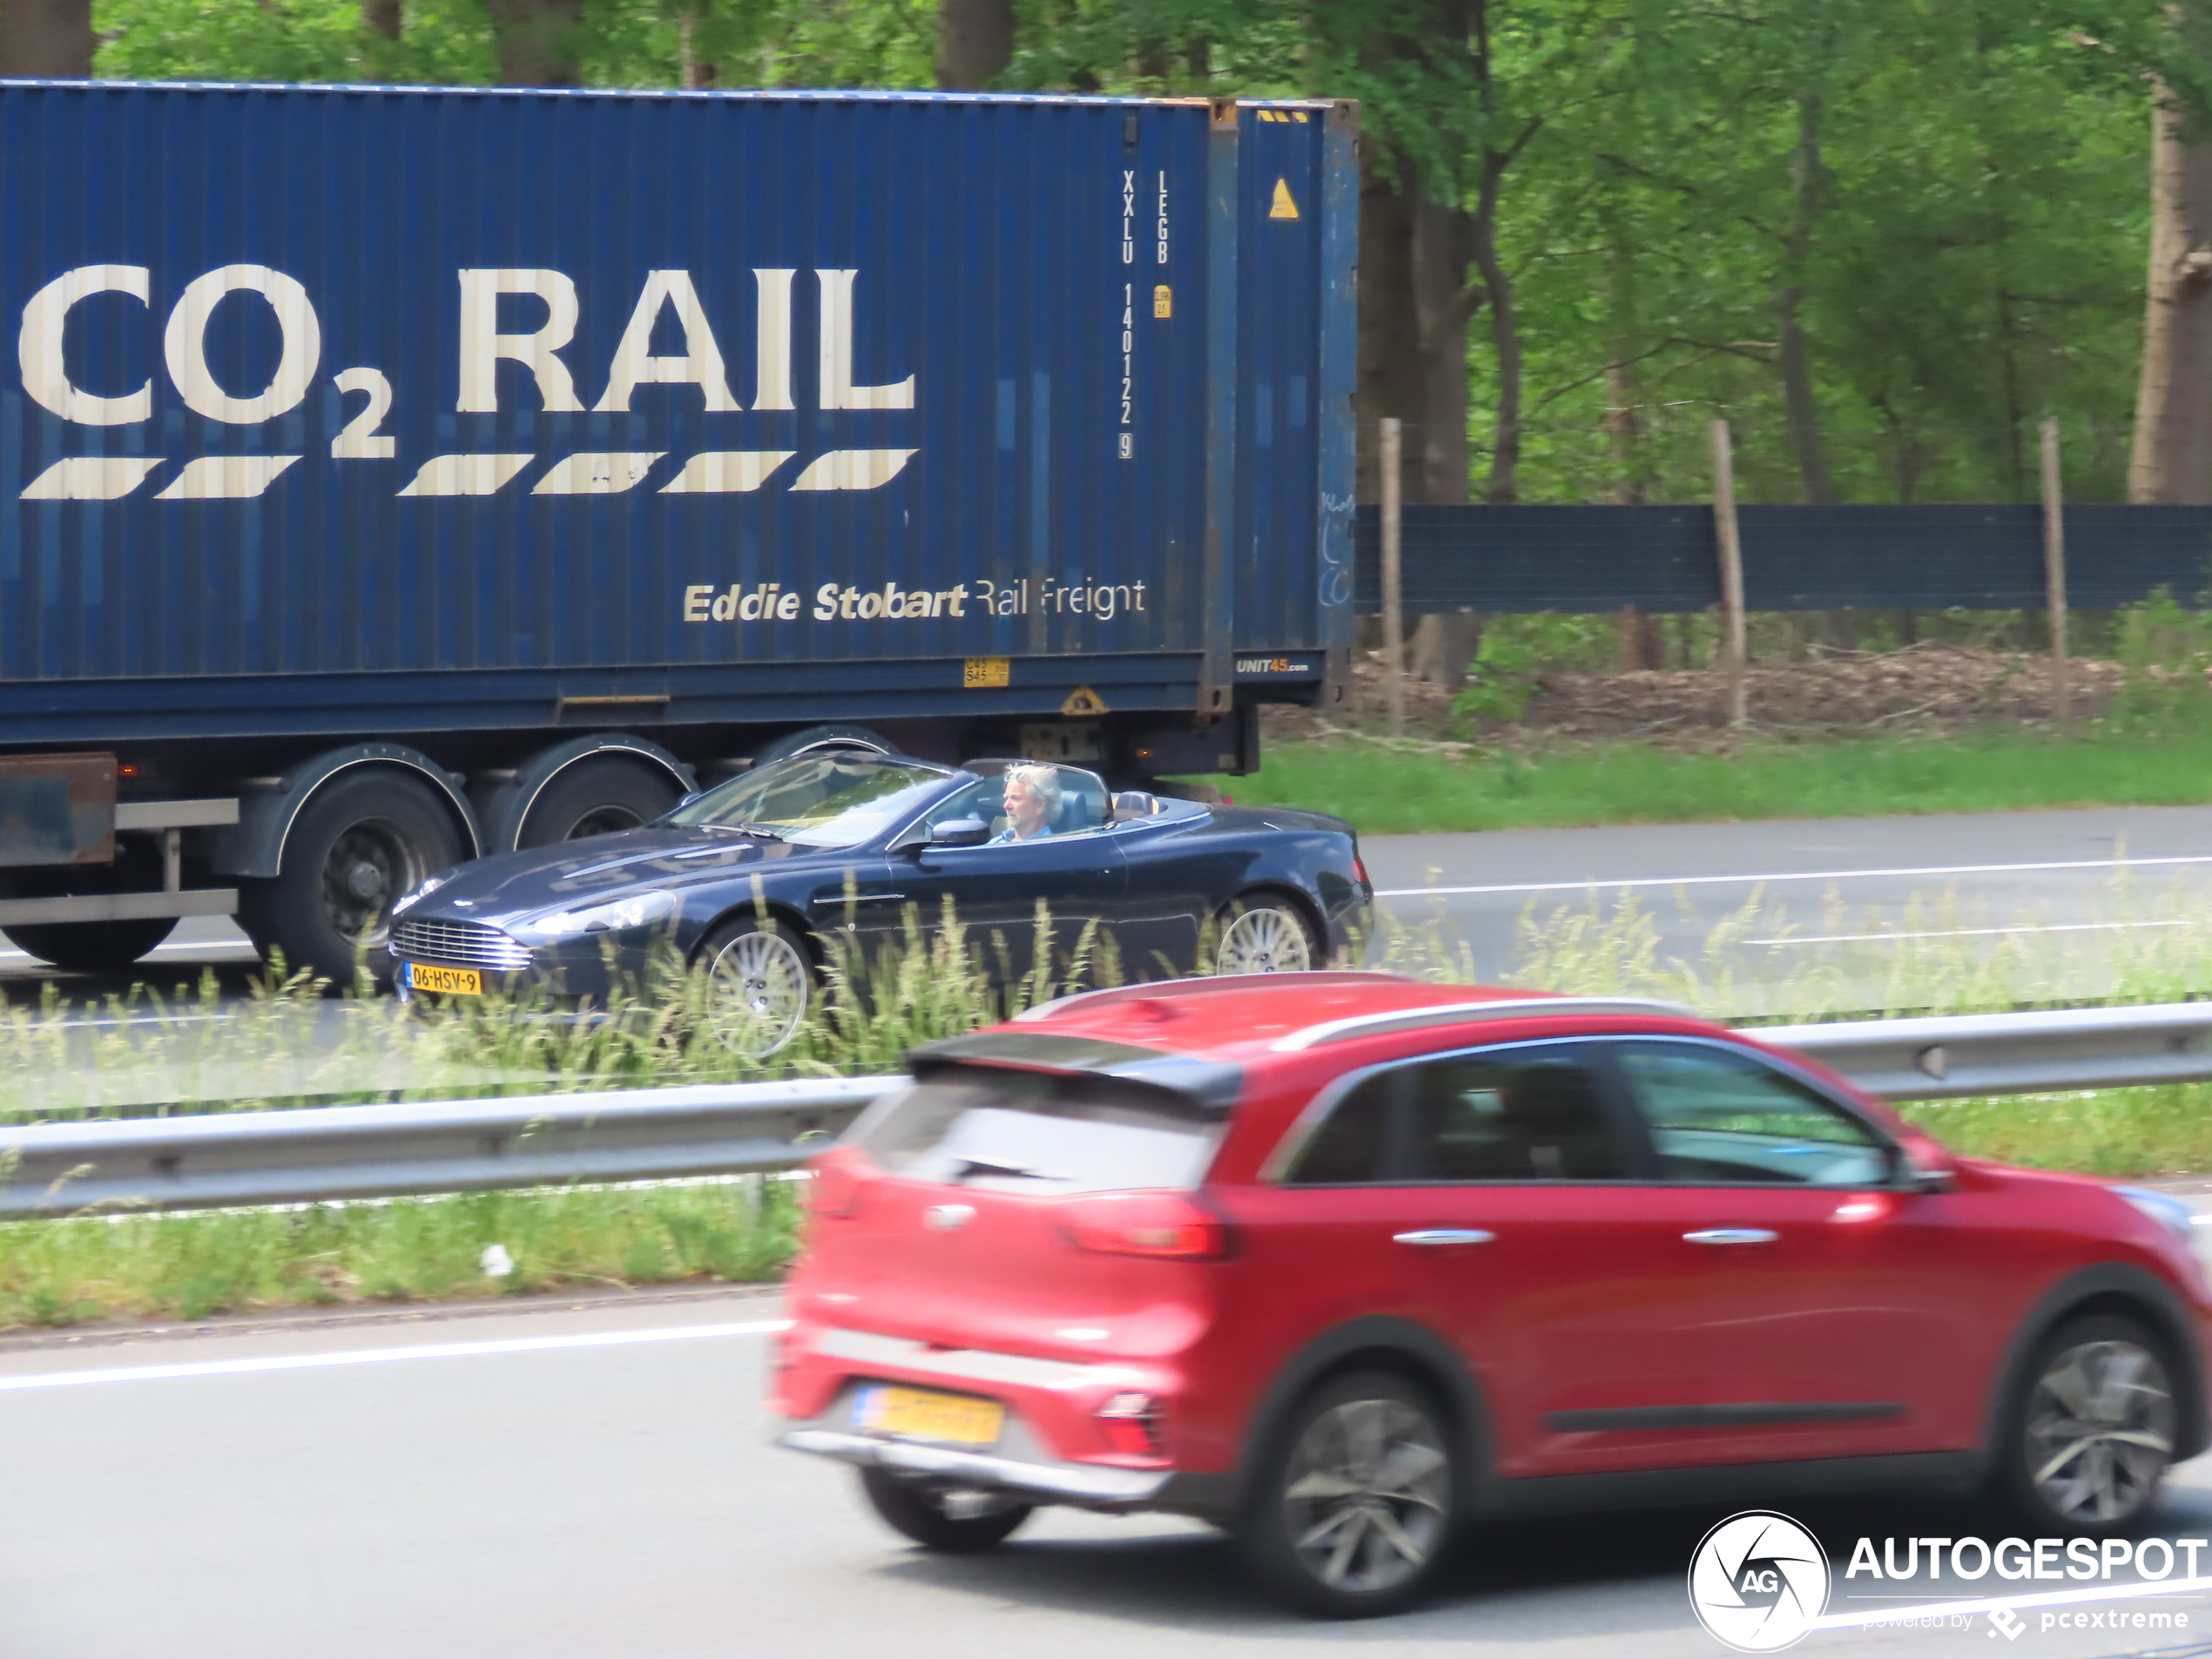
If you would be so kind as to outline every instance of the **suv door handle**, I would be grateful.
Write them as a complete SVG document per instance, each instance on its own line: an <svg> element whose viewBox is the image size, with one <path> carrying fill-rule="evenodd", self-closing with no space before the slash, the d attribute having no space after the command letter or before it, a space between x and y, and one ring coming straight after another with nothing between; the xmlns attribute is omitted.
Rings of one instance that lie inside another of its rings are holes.
<svg viewBox="0 0 2212 1659"><path fill-rule="evenodd" d="M1683 1237L1685 1242L1710 1246L1727 1246L1770 1244L1778 1240L1779 1233L1770 1230L1757 1228L1716 1228L1687 1232Z"/></svg>
<svg viewBox="0 0 2212 1659"><path fill-rule="evenodd" d="M1393 1234L1393 1242L1410 1246L1445 1246L1480 1244L1494 1241L1495 1235L1489 1231L1475 1229L1434 1228L1412 1231Z"/></svg>

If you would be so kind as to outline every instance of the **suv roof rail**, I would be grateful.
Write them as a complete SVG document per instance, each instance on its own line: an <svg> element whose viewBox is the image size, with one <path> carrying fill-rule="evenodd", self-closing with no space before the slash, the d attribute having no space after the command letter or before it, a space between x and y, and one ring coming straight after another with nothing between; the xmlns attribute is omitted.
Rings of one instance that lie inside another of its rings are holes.
<svg viewBox="0 0 2212 1659"><path fill-rule="evenodd" d="M1072 995L1033 1006L1013 1017L1017 1023L1046 1019L1076 1005L1102 1006L1123 1001L1155 999L1163 995L1178 995L1295 984L1304 986L1369 984L1379 982L1413 983L1406 976L1382 971L1349 970L1318 970L1304 972L1197 976L1111 988Z"/></svg>
<svg viewBox="0 0 2212 1659"><path fill-rule="evenodd" d="M1276 1051L1290 1052L1378 1034L1497 1019L1617 1015L1659 1015L1702 1021L1704 1017L1689 1009L1653 999L1579 997L1562 995L1481 1001L1354 1015L1312 1025L1278 1039L1270 1046Z"/></svg>

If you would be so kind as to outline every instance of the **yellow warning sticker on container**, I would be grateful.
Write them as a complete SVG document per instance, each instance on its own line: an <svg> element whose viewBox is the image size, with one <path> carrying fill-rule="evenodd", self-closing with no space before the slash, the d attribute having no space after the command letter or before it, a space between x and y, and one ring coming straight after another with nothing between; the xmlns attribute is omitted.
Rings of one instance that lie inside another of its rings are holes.
<svg viewBox="0 0 2212 1659"><path fill-rule="evenodd" d="M1103 715L1109 711L1109 707L1089 685L1078 685L1061 705L1061 712L1068 718L1080 718Z"/></svg>
<svg viewBox="0 0 2212 1659"><path fill-rule="evenodd" d="M963 689L990 689L1008 687L1010 677L1010 659L1004 658L983 658L964 659Z"/></svg>
<svg viewBox="0 0 2212 1659"><path fill-rule="evenodd" d="M1167 285L1158 285L1155 287L1153 298L1153 315L1156 320L1171 319L1172 310L1171 287Z"/></svg>
<svg viewBox="0 0 2212 1659"><path fill-rule="evenodd" d="M1274 192L1269 217L1272 219L1297 219L1301 217L1288 188L1286 179L1279 178Z"/></svg>

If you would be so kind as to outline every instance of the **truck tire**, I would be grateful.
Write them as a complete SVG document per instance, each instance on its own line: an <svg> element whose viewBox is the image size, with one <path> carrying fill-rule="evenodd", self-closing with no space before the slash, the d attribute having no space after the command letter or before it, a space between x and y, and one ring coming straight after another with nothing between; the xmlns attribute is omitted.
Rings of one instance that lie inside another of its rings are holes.
<svg viewBox="0 0 2212 1659"><path fill-rule="evenodd" d="M19 925L0 929L0 934L18 948L43 961L66 971L90 974L120 973L163 942L175 928L176 918L154 918L94 922Z"/></svg>
<svg viewBox="0 0 2212 1659"><path fill-rule="evenodd" d="M546 846L634 828L658 818L676 806L680 795L667 775L637 761L606 756L580 761L562 770L532 803L516 836L518 849Z"/></svg>
<svg viewBox="0 0 2212 1659"><path fill-rule="evenodd" d="M290 970L307 970L341 988L353 987L357 960L379 986L388 983L395 968L385 947L391 907L424 880L460 862L464 850L453 818L428 786L396 770L379 767L348 770L310 799L290 828L277 877L240 884L240 921L266 956L280 950Z"/></svg>
<svg viewBox="0 0 2212 1659"><path fill-rule="evenodd" d="M828 723L804 728L772 741L755 752L753 759L755 767L795 755L823 749L860 750L885 754L898 753L895 745L867 727L847 723Z"/></svg>

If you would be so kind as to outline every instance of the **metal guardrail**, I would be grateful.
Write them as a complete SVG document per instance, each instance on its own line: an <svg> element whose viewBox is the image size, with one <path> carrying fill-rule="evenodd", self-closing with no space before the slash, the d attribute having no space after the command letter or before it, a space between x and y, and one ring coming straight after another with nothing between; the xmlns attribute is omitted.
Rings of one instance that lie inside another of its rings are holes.
<svg viewBox="0 0 2212 1659"><path fill-rule="evenodd" d="M2212 1001L2176 1004L2049 1010L1764 1028L1747 1033L1758 1040L1804 1055L1849 1077L1862 1089L1891 1100L1931 1100L2212 1080Z"/></svg>
<svg viewBox="0 0 2212 1659"><path fill-rule="evenodd" d="M24 1217L146 1209L166 1210L440 1193L589 1182L617 1182L790 1169L850 1123L869 1102L905 1080L897 1076L818 1080L94 1122L0 1130L0 1217Z"/></svg>
<svg viewBox="0 0 2212 1659"><path fill-rule="evenodd" d="M878 1076L0 1128L0 1218L289 1203L792 1169L902 1078ZM1748 1035L1819 1061L1874 1094L1903 1101L2212 1080L2212 1002L1765 1027Z"/></svg>

